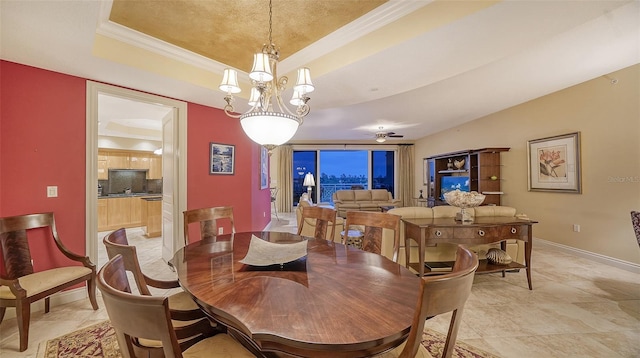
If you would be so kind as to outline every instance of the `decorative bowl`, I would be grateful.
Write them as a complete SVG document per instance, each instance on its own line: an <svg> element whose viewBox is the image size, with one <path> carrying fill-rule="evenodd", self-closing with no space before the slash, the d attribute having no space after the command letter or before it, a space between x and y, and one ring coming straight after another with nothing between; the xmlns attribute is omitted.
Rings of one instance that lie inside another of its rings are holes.
<svg viewBox="0 0 640 358"><path fill-rule="evenodd" d="M460 191L459 189L455 189L457 190L450 191L444 194L445 201L450 205L461 208L470 208L479 206L485 199L485 195L479 193L475 191L467 192Z"/></svg>

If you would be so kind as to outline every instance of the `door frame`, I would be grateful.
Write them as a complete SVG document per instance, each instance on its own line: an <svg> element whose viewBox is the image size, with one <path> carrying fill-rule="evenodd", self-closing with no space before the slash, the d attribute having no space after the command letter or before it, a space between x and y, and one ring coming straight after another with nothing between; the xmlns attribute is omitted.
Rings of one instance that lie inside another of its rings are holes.
<svg viewBox="0 0 640 358"><path fill-rule="evenodd" d="M98 179L97 175L98 129L98 94L103 93L128 99L153 104L160 104L174 108L176 119L175 128L175 143L174 160L176 164L173 169L175 201L173 213L173 252L163 252L163 259L168 260L177 249L181 247L183 242L182 237L183 217L182 212L186 210L187 156L187 106L186 102L106 84L87 80L86 93L86 169L85 198L86 206L85 221L86 253L94 264L98 262L97 211L97 187Z"/></svg>

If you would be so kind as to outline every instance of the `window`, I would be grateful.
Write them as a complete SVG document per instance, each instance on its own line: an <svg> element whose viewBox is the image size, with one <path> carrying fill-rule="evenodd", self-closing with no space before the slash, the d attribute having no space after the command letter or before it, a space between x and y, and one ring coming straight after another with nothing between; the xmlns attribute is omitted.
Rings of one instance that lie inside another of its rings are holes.
<svg viewBox="0 0 640 358"><path fill-rule="evenodd" d="M299 197L308 189L302 185L306 173L311 172L314 176L316 185L313 189L312 196L314 202L332 203L332 196L335 191L349 189L386 189L393 194L395 182L395 151L355 150L318 150L316 151L294 151L293 156L293 191L294 205L298 204Z"/></svg>
<svg viewBox="0 0 640 358"><path fill-rule="evenodd" d="M317 151L294 151L293 154L293 197L294 205L297 205L300 197L303 193L307 191L307 188L303 186L304 178L306 173L310 172L317 178L316 173L317 163ZM315 197L315 187L314 192L311 197ZM316 185L319 185L318 181L316 178ZM314 199L314 203L318 201Z"/></svg>
<svg viewBox="0 0 640 358"><path fill-rule="evenodd" d="M372 165L371 167L372 189L386 189L394 195L394 151L371 151Z"/></svg>

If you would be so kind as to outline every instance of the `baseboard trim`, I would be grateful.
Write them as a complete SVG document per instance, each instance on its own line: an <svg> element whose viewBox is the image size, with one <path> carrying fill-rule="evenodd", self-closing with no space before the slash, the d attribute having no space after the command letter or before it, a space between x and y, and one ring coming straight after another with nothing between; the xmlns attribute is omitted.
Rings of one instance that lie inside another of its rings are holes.
<svg viewBox="0 0 640 358"><path fill-rule="evenodd" d="M50 296L50 309L54 310L56 306L62 305L83 299L88 299L88 296L86 287L80 287L75 289L60 292ZM31 305L31 310L32 316L34 312L44 311L44 298ZM14 318L16 317L16 312L15 308L8 307L5 315L4 320ZM100 305L100 302L97 303Z"/></svg>
<svg viewBox="0 0 640 358"><path fill-rule="evenodd" d="M543 239L535 238L534 241L534 247L538 245L545 246L559 251L577 256L611 266L635 273L640 273L640 264L637 264L599 254L576 248L554 242L548 241Z"/></svg>

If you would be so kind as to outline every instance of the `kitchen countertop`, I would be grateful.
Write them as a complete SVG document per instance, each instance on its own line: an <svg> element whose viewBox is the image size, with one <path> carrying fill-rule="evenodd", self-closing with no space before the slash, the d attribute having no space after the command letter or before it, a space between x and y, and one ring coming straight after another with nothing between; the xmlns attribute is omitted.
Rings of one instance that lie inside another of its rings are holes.
<svg viewBox="0 0 640 358"><path fill-rule="evenodd" d="M129 194L119 193L117 194L109 194L98 196L98 199L113 198L121 198L132 197L157 198L161 198L163 194L159 193L133 193Z"/></svg>

